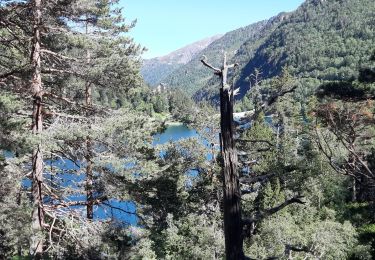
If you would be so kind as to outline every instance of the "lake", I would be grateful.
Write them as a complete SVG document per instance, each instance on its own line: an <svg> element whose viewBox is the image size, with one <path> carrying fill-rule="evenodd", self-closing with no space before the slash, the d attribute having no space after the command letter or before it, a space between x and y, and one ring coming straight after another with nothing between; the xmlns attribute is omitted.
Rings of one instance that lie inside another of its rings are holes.
<svg viewBox="0 0 375 260"><path fill-rule="evenodd" d="M157 134L154 137L153 145L157 145L164 144L168 142L172 142L177 141L188 138L197 137L199 136L196 130L188 128L188 127L182 124L169 124L163 133Z"/></svg>
<svg viewBox="0 0 375 260"><path fill-rule="evenodd" d="M108 203L113 207L103 205L97 206L94 211L95 218L100 219L113 218L122 221L126 222L132 225L136 225L137 221L137 217L132 214L128 214L124 213L121 209L125 211L132 212L136 212L136 206L133 202L125 201L120 201L112 199ZM196 130L188 128L188 127L182 124L169 124L163 133L157 134L154 137L153 146L165 144L169 142L175 142L183 139L195 137L199 136Z"/></svg>
<svg viewBox="0 0 375 260"><path fill-rule="evenodd" d="M59 160L45 160L45 182L50 185L52 180L55 185L62 187L79 188L78 186L82 186L85 180L85 174L76 174L75 172L81 168L85 167L83 163L79 162L74 163L69 160L57 159ZM106 205L94 205L94 219L101 220L110 218L117 221L129 223L131 225L137 225L137 217L133 214L128 214L124 212L136 212L136 205L131 201L122 201L114 199L109 199ZM169 124L163 132L155 135L153 139L153 146L162 145L171 142L175 142L187 138L200 137L196 130L188 128L188 127L182 124ZM79 194L72 194L66 199L69 201L85 201L87 196L83 193ZM27 178L22 181L23 187L30 189L31 187L31 180ZM75 206L74 209L82 211L84 215L86 211L86 206ZM4 156L7 158L11 158L15 156L11 153L4 150ZM44 203L56 203L46 196ZM51 168L58 169L59 173L50 174ZM187 173L192 176L196 175L197 173L193 171ZM209 160L213 157L207 154L207 159ZM202 143L206 143L204 139Z"/></svg>
<svg viewBox="0 0 375 260"><path fill-rule="evenodd" d="M74 172L85 166L80 162L73 163L72 161L59 159L57 160L45 160L46 168L45 181L48 185L50 181L53 181L55 185L62 187L79 188L85 180L85 174L77 174ZM125 222L131 225L137 225L137 217L133 214L128 214L124 212L136 212L136 205L131 201L122 201L114 199L109 199L106 203L107 205L102 204L94 206L94 219L101 220L109 218L119 222ZM165 144L169 142L175 142L187 138L198 137L198 133L193 129L191 129L182 124L172 124L167 126L163 133L157 134L154 137L153 146ZM87 196L83 193L78 194L72 194L66 199L69 201L85 201ZM71 208L81 211L83 215L86 213L86 206L75 206ZM23 182L23 186L26 188L31 188L31 180L26 178ZM49 171L52 165L56 169L58 169L59 173L51 175ZM43 203L59 203L56 201L52 201L47 197ZM10 153L5 153L6 157L10 158L14 156Z"/></svg>

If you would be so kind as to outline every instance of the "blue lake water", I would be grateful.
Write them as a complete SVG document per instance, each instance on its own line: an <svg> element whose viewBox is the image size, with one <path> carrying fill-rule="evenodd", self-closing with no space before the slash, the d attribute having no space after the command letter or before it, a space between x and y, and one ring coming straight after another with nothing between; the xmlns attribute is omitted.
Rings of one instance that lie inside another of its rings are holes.
<svg viewBox="0 0 375 260"><path fill-rule="evenodd" d="M62 187L71 187L72 189L83 190L85 183L85 174L77 174L77 170L86 166L82 163L59 159L53 161L45 160L46 168L45 181L48 183L50 179L54 178L53 182ZM108 199L105 204L95 205L94 208L94 219L111 219L132 225L137 225L137 218L135 214L130 214L136 212L136 205L131 201L124 201L113 199ZM188 128L188 127L182 124L174 124L167 127L163 133L156 134L153 139L153 146L162 145L171 142L175 142L184 139L198 137L202 143L208 146L210 145L207 141L200 137L196 130ZM86 201L86 194L82 193L80 194L72 194L66 199L69 201ZM86 211L86 206L77 206L71 208L81 211L84 215ZM199 173L192 169L185 174L193 178ZM25 179L22 184L26 187L31 187L31 182L29 179ZM52 165L59 173L52 176L49 172ZM10 153L5 152L4 155L9 158L14 156ZM212 160L212 154L207 154L207 160ZM47 198L46 198L46 203L55 203Z"/></svg>
<svg viewBox="0 0 375 260"><path fill-rule="evenodd" d="M154 137L153 145L157 145L164 144L168 142L172 142L187 138L198 137L198 134L196 130L188 128L188 127L182 124L174 125L169 125L163 133L157 134Z"/></svg>
<svg viewBox="0 0 375 260"><path fill-rule="evenodd" d="M136 212L136 206L133 202L129 201L121 201L113 199L109 201L110 206L103 205L97 206L94 210L94 214L96 219L100 219L111 218L134 225L138 224L137 223L137 218L134 214L130 214L124 213L124 211L131 212ZM175 142L187 138L198 137L198 133L193 129L191 129L182 124L168 126L163 133L157 134L154 137L153 146L165 144L169 142Z"/></svg>
<svg viewBox="0 0 375 260"><path fill-rule="evenodd" d="M77 174L77 170L86 166L80 162L73 162L69 160L58 159L53 161L49 160L45 160L45 182L49 184L53 184L57 187L67 187L78 190L83 188L85 184L85 174ZM135 214L130 214L136 212L136 205L131 201L122 201L114 199L110 199L103 204L97 205L94 206L94 219L112 219L119 222L124 222L131 225L137 225L137 218ZM169 142L175 142L187 138L198 137L198 133L193 129L191 129L182 124L175 124L167 127L163 133L157 134L154 137L153 146L165 144ZM78 194L71 194L65 199L68 201L85 201L87 196L83 193ZM31 179L23 179L23 186L27 188L31 187ZM86 210L86 206L75 206L71 208L80 211L85 214ZM15 157L11 152L4 151L4 156L8 158ZM46 197L45 203L58 203L58 201L54 201L50 198ZM49 172L54 169L55 173L53 175ZM194 175L196 173L190 172L188 174ZM129 214L125 212L130 212Z"/></svg>

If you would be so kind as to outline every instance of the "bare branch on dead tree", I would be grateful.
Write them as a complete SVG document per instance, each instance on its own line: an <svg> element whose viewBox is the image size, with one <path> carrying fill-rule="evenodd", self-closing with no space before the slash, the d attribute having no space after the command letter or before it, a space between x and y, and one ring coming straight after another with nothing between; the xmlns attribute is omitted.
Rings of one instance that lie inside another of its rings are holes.
<svg viewBox="0 0 375 260"><path fill-rule="evenodd" d="M222 71L221 69L215 67L209 63L208 64L207 59L205 55L203 55L201 61L204 65L214 71L215 75L221 75Z"/></svg>

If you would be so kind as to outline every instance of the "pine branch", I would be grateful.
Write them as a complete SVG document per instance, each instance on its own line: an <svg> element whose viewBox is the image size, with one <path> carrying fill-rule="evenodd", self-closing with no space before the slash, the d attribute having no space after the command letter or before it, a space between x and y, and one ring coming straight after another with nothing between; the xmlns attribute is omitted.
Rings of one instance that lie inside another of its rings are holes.
<svg viewBox="0 0 375 260"><path fill-rule="evenodd" d="M104 113L106 114L110 114L110 111L106 109L103 107L97 107L84 105L77 102L71 100L67 98L57 95L53 93L44 91L43 94L43 96L51 97L55 99L63 101L69 104L74 105L83 109L92 111L97 112L99 111ZM62 115L61 113L60 115Z"/></svg>
<svg viewBox="0 0 375 260"><path fill-rule="evenodd" d="M133 212L127 211L119 207L114 206L108 203L103 202L102 204L107 206L113 209L118 210L122 212L130 215L134 215L138 218L142 220L144 223L145 225L146 221L142 216L141 216L135 212Z"/></svg>
<svg viewBox="0 0 375 260"><path fill-rule="evenodd" d="M258 182L262 182L271 178L277 175L274 173L269 173L271 174L267 174L253 177L244 177L240 178L240 183L245 184L253 184Z"/></svg>
<svg viewBox="0 0 375 260"><path fill-rule="evenodd" d="M27 67L25 66L23 67L21 67L5 73L4 74L0 74L0 79L5 79L9 77L15 75L13 74L18 74L24 72L23 68Z"/></svg>
<svg viewBox="0 0 375 260"><path fill-rule="evenodd" d="M67 74L79 76L84 77L85 75L80 73L76 71L66 70L61 69L57 69L47 68L49 69L44 69L43 68L42 73L47 74Z"/></svg>
<svg viewBox="0 0 375 260"><path fill-rule="evenodd" d="M275 145L270 142L271 141L265 140L257 140L253 139L255 140L243 139L237 139L237 141L242 142L258 143L265 143L269 145L269 146L273 146Z"/></svg>
<svg viewBox="0 0 375 260"><path fill-rule="evenodd" d="M279 98L284 96L289 93L293 93L297 87L298 86L295 86L290 89L286 90L276 94L276 95L273 96L267 101L266 106L268 107L270 106L278 100Z"/></svg>
<svg viewBox="0 0 375 260"><path fill-rule="evenodd" d="M51 205L43 205L48 209L52 209L54 210L62 208L66 208L74 206L85 206L87 205L87 201L72 201L68 202L62 201L60 203ZM90 202L93 203L94 205L103 204L104 204L104 201L108 200L108 197L104 196L103 198L98 198Z"/></svg>
<svg viewBox="0 0 375 260"><path fill-rule="evenodd" d="M287 244L286 246L285 244L285 254L288 255L289 255L290 251L299 252L311 252L311 250L306 246L295 246Z"/></svg>
<svg viewBox="0 0 375 260"><path fill-rule="evenodd" d="M304 204L306 203L301 200L304 197L302 196L297 196L287 200L278 206L272 208L257 212L254 216L249 218L243 219L243 225L249 225L251 224L259 221L274 214L291 204L297 203L298 204Z"/></svg>
<svg viewBox="0 0 375 260"><path fill-rule="evenodd" d="M49 50L45 49L41 49L41 52L49 54L58 58L63 59L77 61L77 59L75 58L65 56Z"/></svg>

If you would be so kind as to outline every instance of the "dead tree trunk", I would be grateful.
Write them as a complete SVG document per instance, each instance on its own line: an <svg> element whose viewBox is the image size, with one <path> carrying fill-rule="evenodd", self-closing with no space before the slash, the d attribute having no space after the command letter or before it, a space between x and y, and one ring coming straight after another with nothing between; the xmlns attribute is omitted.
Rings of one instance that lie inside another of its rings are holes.
<svg viewBox="0 0 375 260"><path fill-rule="evenodd" d="M221 80L220 96L221 130L220 138L221 146L221 152L223 163L222 169L224 180L223 186L224 196L223 200L224 216L224 231L225 237L226 259L237 260L245 259L243 251L243 229L241 215L241 194L239 183L239 176L237 167L238 161L234 138L235 130L233 122L233 108L235 91L227 82L228 69L236 66L237 64L227 65L226 60L226 55L224 55L224 61L221 69L216 68L206 62L205 56L201 61L204 65L213 70L215 75L220 76Z"/></svg>
<svg viewBox="0 0 375 260"><path fill-rule="evenodd" d="M41 141L33 151L32 158L32 196L33 200L32 223L32 228L33 234L31 238L30 253L37 259L41 259L43 252L43 226L44 222L43 199L42 189L43 183L43 172L44 168ZM41 41L40 34L41 12L41 0L34 0L33 13L34 20L33 23L34 28L33 35L33 49L31 57L31 62L33 70L31 86L31 90L33 95L32 132L33 134L37 136L41 134L43 129L42 104L43 92L41 74Z"/></svg>

